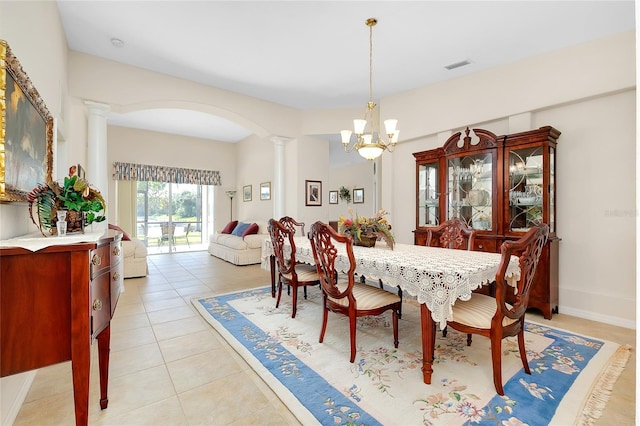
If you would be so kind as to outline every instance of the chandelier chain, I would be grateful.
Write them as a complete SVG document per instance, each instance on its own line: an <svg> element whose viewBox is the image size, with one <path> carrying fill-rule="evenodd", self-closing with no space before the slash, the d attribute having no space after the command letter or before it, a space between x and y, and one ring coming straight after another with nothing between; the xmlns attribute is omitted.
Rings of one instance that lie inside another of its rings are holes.
<svg viewBox="0 0 640 426"><path fill-rule="evenodd" d="M372 37L373 30L373 26L375 23L373 24L369 24L370 32L369 42L370 46L369 58L370 72L370 82L369 86L370 92L370 99L371 103L373 101L372 92L373 66L373 62L372 60L373 56L372 54L373 48L373 35Z"/></svg>

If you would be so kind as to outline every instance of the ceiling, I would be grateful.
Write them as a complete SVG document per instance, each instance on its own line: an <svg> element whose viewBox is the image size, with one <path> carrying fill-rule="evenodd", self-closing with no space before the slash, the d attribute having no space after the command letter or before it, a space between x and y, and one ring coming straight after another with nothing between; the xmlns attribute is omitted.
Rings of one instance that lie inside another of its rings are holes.
<svg viewBox="0 0 640 426"><path fill-rule="evenodd" d="M58 7L70 49L243 94L303 110L364 107L369 95L369 30L364 21L370 17L378 18L378 25L373 28L373 91L374 99L473 73L635 28L635 6L633 1L260 1L80 1L58 0ZM234 143L248 136L249 131L230 121L199 112L180 110L150 110L124 114L110 114L110 124L191 136ZM449 71L445 66L467 60L469 64ZM115 37L125 44L117 48L111 41Z"/></svg>

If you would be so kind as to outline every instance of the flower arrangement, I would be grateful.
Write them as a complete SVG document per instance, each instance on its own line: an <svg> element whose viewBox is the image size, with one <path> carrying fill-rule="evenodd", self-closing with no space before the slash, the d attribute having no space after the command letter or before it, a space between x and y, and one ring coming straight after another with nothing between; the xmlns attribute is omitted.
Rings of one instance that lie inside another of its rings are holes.
<svg viewBox="0 0 640 426"><path fill-rule="evenodd" d="M75 167L71 167L69 176L65 177L62 186L59 182L53 181L39 185L28 194L29 212L32 221L45 237L45 229L51 234L56 233L57 210L67 210L70 217L72 212L77 212L81 217L81 226L95 222L101 222L105 220L106 203L100 191L92 187L86 179L80 177L75 174Z"/></svg>
<svg viewBox="0 0 640 426"><path fill-rule="evenodd" d="M383 238L386 242L388 246L392 249L395 241L391 231L391 227L387 221L385 216L389 213L384 210L380 210L375 216L367 218L363 216L354 215L352 209L349 209L350 219L343 216L339 216L338 226L340 231L344 234L350 234L354 240L361 241L363 237L368 238Z"/></svg>

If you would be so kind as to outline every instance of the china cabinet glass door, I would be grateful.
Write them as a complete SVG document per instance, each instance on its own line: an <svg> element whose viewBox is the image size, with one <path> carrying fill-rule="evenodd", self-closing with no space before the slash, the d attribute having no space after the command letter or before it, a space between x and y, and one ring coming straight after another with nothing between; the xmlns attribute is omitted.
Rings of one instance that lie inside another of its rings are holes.
<svg viewBox="0 0 640 426"><path fill-rule="evenodd" d="M508 156L508 171L509 175L508 182L508 230L514 232L523 232L534 226L541 224L544 218L543 211L544 202L543 191L543 185L544 181L543 174L544 159L542 146L510 150Z"/></svg>
<svg viewBox="0 0 640 426"><path fill-rule="evenodd" d="M439 224L439 215L440 211L439 202L439 171L438 162L419 165L418 173L418 226L435 226Z"/></svg>
<svg viewBox="0 0 640 426"><path fill-rule="evenodd" d="M492 198L494 173L493 166L493 157L491 153L480 153L448 159L447 169L448 189L448 208L447 219L458 218L470 227L479 230L492 230L493 222L493 202Z"/></svg>

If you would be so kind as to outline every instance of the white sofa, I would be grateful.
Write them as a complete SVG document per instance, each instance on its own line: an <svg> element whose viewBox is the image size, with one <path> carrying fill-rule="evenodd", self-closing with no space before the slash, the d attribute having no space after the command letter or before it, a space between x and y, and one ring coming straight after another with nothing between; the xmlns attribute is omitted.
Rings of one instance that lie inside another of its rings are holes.
<svg viewBox="0 0 640 426"><path fill-rule="evenodd" d="M259 228L257 233L242 237L231 234L224 234L220 232L216 232L210 236L209 243L208 252L214 256L236 265L244 265L257 264L261 263L261 253L263 241L269 237L267 226L266 222L251 221L245 220L244 223L256 223Z"/></svg>
<svg viewBox="0 0 640 426"><path fill-rule="evenodd" d="M123 255L124 255L123 260L124 278L143 277L148 275L147 253L147 249L143 241L132 237L130 241L122 241Z"/></svg>

